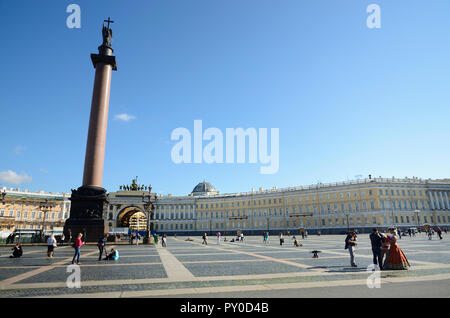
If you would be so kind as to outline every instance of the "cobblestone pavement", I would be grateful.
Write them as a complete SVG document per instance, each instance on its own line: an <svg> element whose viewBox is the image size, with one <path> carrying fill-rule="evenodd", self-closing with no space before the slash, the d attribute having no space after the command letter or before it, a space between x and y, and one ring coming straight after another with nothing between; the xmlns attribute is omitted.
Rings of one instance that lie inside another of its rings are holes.
<svg viewBox="0 0 450 318"><path fill-rule="evenodd" d="M10 259L10 248L0 246L0 297L180 297L272 297L287 295L294 297L314 296L341 297L340 291L351 288L352 292L363 297L372 297L378 288L368 289L367 278L374 273L366 269L373 262L368 234L360 234L356 255L357 268L351 268L348 252L344 248L344 235L310 236L304 240L298 238L303 247L294 247L292 239L285 236L285 244L280 247L278 237L271 237L267 245L263 244L261 236L247 236L244 242L221 242L220 246L212 236L206 245L202 245L200 237L193 237L193 241L185 241L185 237L168 237L168 247L140 245L119 245L120 260L114 261L98 261L98 249L94 246L82 246L80 265L81 287L68 288L67 280L72 281L73 273L68 267L71 263L73 251L69 246L55 248L55 258L49 260L46 256L46 247L24 247L24 256L19 259ZM444 240L429 240L423 233L413 237L404 237L398 242L412 266L408 271L381 271L381 287L378 294L389 286L397 286L396 292L405 289L406 297L426 297L428 288L418 288L417 293L411 294L409 285L439 286L439 296L450 297L450 284L450 235L444 235ZM311 250L320 250L318 259L312 259Z"/></svg>

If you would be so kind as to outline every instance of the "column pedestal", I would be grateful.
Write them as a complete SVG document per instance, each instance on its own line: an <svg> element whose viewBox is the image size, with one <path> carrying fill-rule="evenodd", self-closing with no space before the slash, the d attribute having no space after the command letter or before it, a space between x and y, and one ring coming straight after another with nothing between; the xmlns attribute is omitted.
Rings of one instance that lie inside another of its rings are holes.
<svg viewBox="0 0 450 318"><path fill-rule="evenodd" d="M70 218L66 220L64 228L64 234L66 238L72 237L74 240L80 232L83 234L83 241L88 242L96 242L98 238L109 232L109 228L106 214L108 202L106 192L106 190L100 187L88 186L82 186L76 190L72 190L71 201L71 207Z"/></svg>

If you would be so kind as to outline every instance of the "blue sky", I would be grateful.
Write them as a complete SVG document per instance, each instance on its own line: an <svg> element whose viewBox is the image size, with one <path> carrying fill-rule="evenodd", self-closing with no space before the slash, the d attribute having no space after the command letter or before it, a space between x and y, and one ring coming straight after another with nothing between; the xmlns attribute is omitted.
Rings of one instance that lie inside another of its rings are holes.
<svg viewBox="0 0 450 318"><path fill-rule="evenodd" d="M112 80L103 186L109 191L114 191L137 175L142 183L151 184L157 193L180 195L189 193L198 182L207 179L222 193L248 191L252 188L284 187L352 179L357 175L436 178L449 177L450 104L450 2L446 0L423 1L335 0L304 1L232 0L70 1L0 1L1 72L0 81L0 132L2 136L0 155L0 185L65 193L81 185L94 73L90 57L101 43L101 22L110 15L113 20L113 43L119 71L112 73ZM174 164L171 159L171 150L176 142L170 140L171 131L183 126L192 132L195 119L202 120L204 129L215 126L225 132L225 128L280 128L279 171L275 174L260 174L260 164ZM73 2L81 7L81 29L68 29L66 7ZM373 2L381 7L381 29L368 29L366 7ZM128 121L114 118L121 113L135 117ZM12 172L20 178L7 178ZM11 182L17 179L23 183L17 185Z"/></svg>

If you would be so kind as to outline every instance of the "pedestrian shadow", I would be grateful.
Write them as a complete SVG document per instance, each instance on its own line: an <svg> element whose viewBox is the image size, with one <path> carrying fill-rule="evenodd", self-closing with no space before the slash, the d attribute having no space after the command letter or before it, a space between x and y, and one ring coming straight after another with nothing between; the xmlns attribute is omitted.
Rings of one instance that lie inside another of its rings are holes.
<svg viewBox="0 0 450 318"><path fill-rule="evenodd" d="M357 272L365 272L367 271L366 268L362 267L353 267L333 266L316 266L314 267L309 267L308 269L314 270L315 269L324 269L327 271L325 272L334 273L338 273Z"/></svg>

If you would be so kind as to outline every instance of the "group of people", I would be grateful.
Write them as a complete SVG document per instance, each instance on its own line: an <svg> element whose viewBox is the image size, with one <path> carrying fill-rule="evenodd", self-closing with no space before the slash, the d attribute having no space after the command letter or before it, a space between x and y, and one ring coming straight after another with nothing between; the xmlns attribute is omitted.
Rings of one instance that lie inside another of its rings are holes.
<svg viewBox="0 0 450 318"><path fill-rule="evenodd" d="M399 237L395 228L388 228L389 234L380 233L378 229L374 228L372 232L369 236L371 243L373 258L373 264L377 265L380 270L404 270L409 269L410 265L405 255L397 243ZM348 249L350 256L350 265L353 267L357 267L355 260L355 251L358 243L357 240L357 235L355 231L350 231L345 240L345 249Z"/></svg>
<svg viewBox="0 0 450 318"><path fill-rule="evenodd" d="M442 229L441 231L440 227L436 227L435 231L430 227L427 232L427 234L429 238L429 240L432 240L432 237L435 232L437 233L441 241L443 239L442 234Z"/></svg>
<svg viewBox="0 0 450 318"><path fill-rule="evenodd" d="M134 240L137 247L138 246L141 239L141 235L138 233L134 234L131 234L130 237L130 245L134 244L133 243Z"/></svg>

